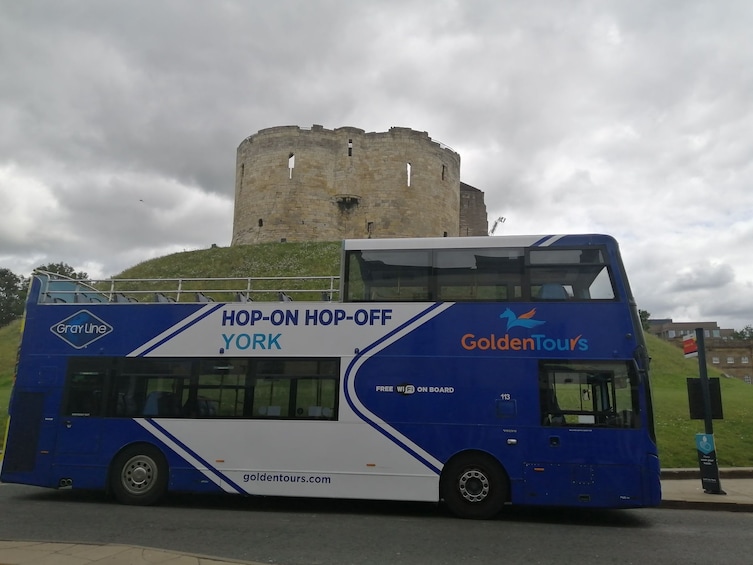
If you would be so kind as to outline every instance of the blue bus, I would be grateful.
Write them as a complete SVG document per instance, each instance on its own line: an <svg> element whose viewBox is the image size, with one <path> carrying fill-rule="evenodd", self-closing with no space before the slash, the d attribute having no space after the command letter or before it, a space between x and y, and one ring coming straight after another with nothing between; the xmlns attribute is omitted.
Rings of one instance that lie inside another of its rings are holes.
<svg viewBox="0 0 753 565"><path fill-rule="evenodd" d="M149 505L174 492L443 502L458 517L482 519L494 517L506 504L614 508L653 507L661 502L660 469L653 421L647 353L638 313L615 239L603 234L487 237L345 240L339 277L321 277L297 287L292 280L225 279L197 282L189 278L166 281L115 280L84 283L41 272L32 277L9 417L1 481L46 487L106 490L122 503Z"/></svg>

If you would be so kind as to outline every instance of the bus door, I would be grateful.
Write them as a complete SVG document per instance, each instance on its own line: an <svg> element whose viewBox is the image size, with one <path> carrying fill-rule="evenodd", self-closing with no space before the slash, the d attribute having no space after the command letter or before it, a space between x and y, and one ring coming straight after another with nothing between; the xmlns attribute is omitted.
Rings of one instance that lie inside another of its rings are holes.
<svg viewBox="0 0 753 565"><path fill-rule="evenodd" d="M539 367L539 390L541 413L541 425L534 434L536 438L529 447L524 472L528 502L544 504L627 504L641 497L640 465L643 455L638 411L639 401L637 379L631 362L541 361Z"/></svg>
<svg viewBox="0 0 753 565"><path fill-rule="evenodd" d="M102 422L100 418L103 414L104 402L105 370L71 370L67 376L65 389L63 395L63 403L58 422L57 451L60 455L77 454L89 454L98 452L100 448L102 428Z"/></svg>

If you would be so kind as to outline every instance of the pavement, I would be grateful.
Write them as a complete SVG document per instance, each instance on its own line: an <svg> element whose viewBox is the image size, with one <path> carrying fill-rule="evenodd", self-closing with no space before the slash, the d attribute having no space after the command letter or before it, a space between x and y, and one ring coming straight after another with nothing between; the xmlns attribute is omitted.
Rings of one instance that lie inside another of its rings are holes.
<svg viewBox="0 0 753 565"><path fill-rule="evenodd" d="M220 559L209 556L175 552L143 547L112 544L57 543L33 541L0 541L0 565L213 565L263 565L257 562ZM753 512L753 468L720 469L719 485L725 494L712 494L704 492L698 469L671 469L662 471L662 499L661 508L677 508L742 512Z"/></svg>
<svg viewBox="0 0 753 565"><path fill-rule="evenodd" d="M709 510L721 510L743 512L753 512L753 468L728 468L719 470L719 484L724 494L712 494L704 492L701 481L699 469L674 469L662 470L662 508L683 508Z"/></svg>

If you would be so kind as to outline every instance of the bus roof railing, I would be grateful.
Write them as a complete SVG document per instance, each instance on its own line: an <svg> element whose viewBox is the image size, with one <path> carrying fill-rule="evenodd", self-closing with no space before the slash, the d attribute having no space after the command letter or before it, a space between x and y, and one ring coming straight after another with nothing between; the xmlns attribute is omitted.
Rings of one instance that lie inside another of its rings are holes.
<svg viewBox="0 0 753 565"><path fill-rule="evenodd" d="M196 303L213 302L288 301L296 300L319 301L336 301L339 296L339 276L255 277L205 277L145 278L75 279L54 273L37 271L33 274L40 280L41 285L38 302L47 304L76 303L143 303L166 302Z"/></svg>

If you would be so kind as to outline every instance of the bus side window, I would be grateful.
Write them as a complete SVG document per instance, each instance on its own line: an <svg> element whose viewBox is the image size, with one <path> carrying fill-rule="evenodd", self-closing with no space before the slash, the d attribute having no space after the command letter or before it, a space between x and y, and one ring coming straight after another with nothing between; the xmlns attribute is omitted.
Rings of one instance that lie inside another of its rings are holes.
<svg viewBox="0 0 753 565"><path fill-rule="evenodd" d="M527 268L530 281L530 295L533 300L616 300L613 281L602 250L595 248L554 249L529 249Z"/></svg>
<svg viewBox="0 0 753 565"><path fill-rule="evenodd" d="M589 361L554 360L540 362L539 371L539 384L542 425L590 426L624 428L640 427L640 422L638 418L637 378L635 378L633 365L623 361Z"/></svg>
<svg viewBox="0 0 753 565"><path fill-rule="evenodd" d="M143 416L151 416L174 417L180 415L180 404L174 393L163 391L153 391L147 397L144 405Z"/></svg>
<svg viewBox="0 0 753 565"><path fill-rule="evenodd" d="M86 373L74 373L69 376L66 389L66 400L64 414L71 416L100 416L102 412L104 377L104 373L96 372Z"/></svg>
<svg viewBox="0 0 753 565"><path fill-rule="evenodd" d="M557 400L556 393L553 389L547 387L541 390L540 398L541 400L541 412L543 416L542 424L552 426L564 425L567 423L565 417L560 408Z"/></svg>
<svg viewBox="0 0 753 565"><path fill-rule="evenodd" d="M138 414L138 409L133 395L125 392L119 392L116 399L115 414L117 416L132 416Z"/></svg>

